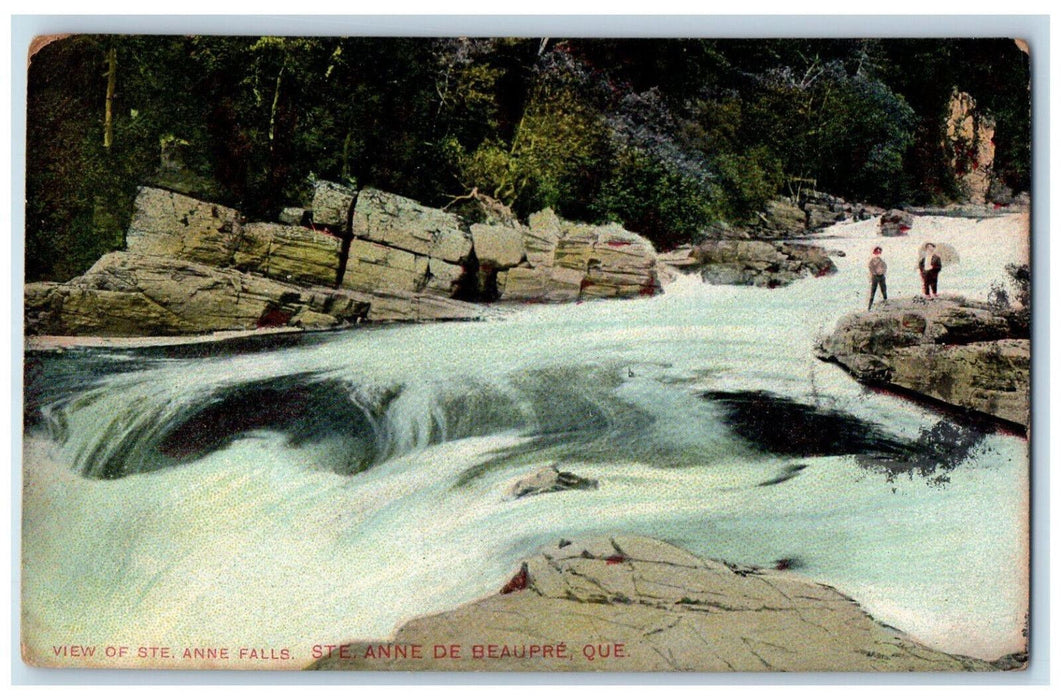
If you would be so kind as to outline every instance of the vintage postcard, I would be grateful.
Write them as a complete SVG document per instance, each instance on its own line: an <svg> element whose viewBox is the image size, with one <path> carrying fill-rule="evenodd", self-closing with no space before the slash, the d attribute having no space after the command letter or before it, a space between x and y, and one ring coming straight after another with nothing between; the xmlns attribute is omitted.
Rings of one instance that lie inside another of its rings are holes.
<svg viewBox="0 0 1061 700"><path fill-rule="evenodd" d="M20 618L22 657L30 666L126 669L509 671L1023 671L1029 662L1031 80L1029 45L1020 39L724 39L444 38L81 34L36 37L28 62L24 317L25 346Z"/></svg>

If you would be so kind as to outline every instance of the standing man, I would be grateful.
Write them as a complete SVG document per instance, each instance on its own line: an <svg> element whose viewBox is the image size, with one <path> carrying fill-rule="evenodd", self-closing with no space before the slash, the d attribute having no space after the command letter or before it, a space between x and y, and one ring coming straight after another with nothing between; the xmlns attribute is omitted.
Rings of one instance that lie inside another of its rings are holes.
<svg viewBox="0 0 1061 700"><path fill-rule="evenodd" d="M923 249L923 253L919 259L918 267L922 278L923 286L923 293L925 297L932 298L937 296L938 275L942 267L942 262L940 257L936 252L934 244L930 243L926 243Z"/></svg>
<svg viewBox="0 0 1061 700"><path fill-rule="evenodd" d="M878 246L873 249L873 253L868 263L868 267L871 283L871 290L869 301L868 310L871 310L876 292L879 286L883 300L887 300L886 274L887 266L881 256L882 252L882 248Z"/></svg>

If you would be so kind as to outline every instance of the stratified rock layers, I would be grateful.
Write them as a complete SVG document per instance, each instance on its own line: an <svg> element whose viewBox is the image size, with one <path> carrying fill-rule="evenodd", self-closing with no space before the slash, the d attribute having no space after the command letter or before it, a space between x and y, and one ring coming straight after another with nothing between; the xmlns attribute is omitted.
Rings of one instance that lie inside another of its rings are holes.
<svg viewBox="0 0 1061 700"><path fill-rule="evenodd" d="M316 184L311 226L245 221L237 210L156 188L140 188L127 236L128 250L104 255L89 272L66 283L34 283L25 287L26 334L115 336L178 335L284 326L312 329L332 328L361 321L415 321L482 318L487 301L555 302L607 297L626 297L658 293L656 252L646 239L616 226L592 226L563 221L547 210L531 217L530 224L467 224L459 216L375 189L360 190L321 181ZM285 215L286 221L310 222L304 211Z"/></svg>
<svg viewBox="0 0 1061 700"><path fill-rule="evenodd" d="M999 308L958 297L927 299L920 298L886 302L870 311L848 315L841 319L833 333L820 343L818 353L822 359L838 362L859 380L872 384L895 386L962 408L975 410L1023 426L1028 426L1030 403L1030 343L1025 316L1014 309Z"/></svg>

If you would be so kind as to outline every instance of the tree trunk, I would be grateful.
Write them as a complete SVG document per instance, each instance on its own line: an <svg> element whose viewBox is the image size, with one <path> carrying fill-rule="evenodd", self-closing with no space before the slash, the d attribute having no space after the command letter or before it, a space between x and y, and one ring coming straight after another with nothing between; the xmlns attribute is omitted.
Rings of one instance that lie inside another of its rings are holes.
<svg viewBox="0 0 1061 700"><path fill-rule="evenodd" d="M104 147L109 149L113 142L113 104L116 86L116 79L117 59L116 48L110 48L107 53L107 83L104 122Z"/></svg>
<svg viewBox="0 0 1061 700"><path fill-rule="evenodd" d="M268 138L271 144L275 137L276 119L280 96L280 92L282 79L286 66L285 64L281 68L277 76L273 99L271 105Z"/></svg>

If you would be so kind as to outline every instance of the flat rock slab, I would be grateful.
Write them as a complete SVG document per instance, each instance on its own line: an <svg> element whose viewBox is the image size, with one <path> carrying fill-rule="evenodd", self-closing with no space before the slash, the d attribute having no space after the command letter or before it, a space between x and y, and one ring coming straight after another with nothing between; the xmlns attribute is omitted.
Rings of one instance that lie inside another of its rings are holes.
<svg viewBox="0 0 1061 700"><path fill-rule="evenodd" d="M191 335L220 331L289 326L318 330L364 319L371 305L365 298L334 289L294 285L231 269L224 269L177 259L117 252L104 255L86 274L67 283L26 285L26 335L144 336Z"/></svg>
<svg viewBox="0 0 1061 700"><path fill-rule="evenodd" d="M836 590L789 573L738 567L697 557L673 545L650 538L625 535L558 542L523 562L499 593L448 612L416 619L400 627L391 640L336 643L332 653L312 666L320 670L545 671L950 671L997 669L990 663L933 650L874 620L853 601Z"/></svg>
<svg viewBox="0 0 1061 700"><path fill-rule="evenodd" d="M315 285L333 285L336 279L340 256L341 242L339 238L304 227L270 223L250 223L243 226L240 245L231 260L236 268L286 282Z"/></svg>

